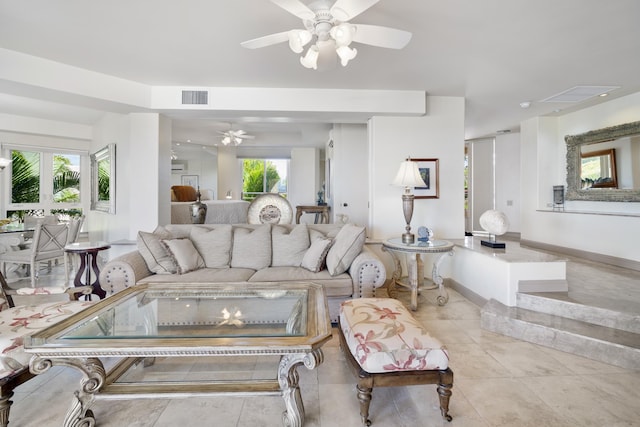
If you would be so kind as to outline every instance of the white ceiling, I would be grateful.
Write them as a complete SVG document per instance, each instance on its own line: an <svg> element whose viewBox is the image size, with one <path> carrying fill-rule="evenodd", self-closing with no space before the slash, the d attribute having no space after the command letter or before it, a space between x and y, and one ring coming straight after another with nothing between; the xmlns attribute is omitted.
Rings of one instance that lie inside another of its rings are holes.
<svg viewBox="0 0 640 427"><path fill-rule="evenodd" d="M466 97L465 138L489 136L503 129L517 130L521 121L534 116L561 113L603 101L600 97L581 103L540 103L541 100L578 85L599 85L620 86L607 99L640 91L640 0L383 0L353 19L353 23L381 25L413 32L413 38L404 50L392 50L357 44L358 56L346 66L318 72L303 68L286 43L255 50L241 48L240 42L303 26L299 19L268 0L120 0L98 1L76 0L0 0L0 47L150 85L220 87L325 88L420 90L432 95ZM258 135L273 132L301 134L327 130L322 118L300 115L290 124L279 120L249 121L236 117L199 117L182 114L174 117L174 141L210 139L234 121L238 127ZM102 112L75 106L37 101L37 92L24 97L0 93L0 112L87 124L95 122ZM524 100L532 102L529 109L519 107Z"/></svg>

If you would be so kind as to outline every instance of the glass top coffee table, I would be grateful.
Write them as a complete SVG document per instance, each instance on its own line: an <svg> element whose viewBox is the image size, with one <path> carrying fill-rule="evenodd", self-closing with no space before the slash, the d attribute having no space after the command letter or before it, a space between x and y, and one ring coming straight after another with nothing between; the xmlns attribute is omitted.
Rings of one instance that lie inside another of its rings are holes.
<svg viewBox="0 0 640 427"><path fill-rule="evenodd" d="M331 326L323 286L311 283L275 284L182 284L149 283L127 289L99 302L59 323L25 338L25 350L33 354L30 364L31 371L39 374L56 365L70 366L83 372L81 386L64 421L64 426L93 425L95 420L90 407L95 400L161 397L174 398L210 395L246 394L274 394L283 396L286 409L282 415L285 426L301 426L304 421L304 409L298 383L297 367L301 364L312 370L324 361L321 346L331 338ZM277 373L274 378L256 378L255 373L246 374L232 369L224 377L194 378L182 372L174 378L149 379L154 375L145 375L144 369L152 370L155 363L169 361L179 366L186 360L206 360L206 366L216 366L214 357L257 359L258 364L276 355ZM104 358L115 358L116 362L107 371L103 362Z"/></svg>

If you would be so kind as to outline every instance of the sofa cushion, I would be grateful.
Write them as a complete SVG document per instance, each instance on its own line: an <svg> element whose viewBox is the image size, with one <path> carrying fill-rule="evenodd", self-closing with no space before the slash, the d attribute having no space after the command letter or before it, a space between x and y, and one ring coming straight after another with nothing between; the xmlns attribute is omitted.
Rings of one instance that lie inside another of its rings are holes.
<svg viewBox="0 0 640 427"><path fill-rule="evenodd" d="M348 270L353 261L361 251L366 239L365 228L361 226L357 226L353 224L345 224L340 230L336 236L326 258L327 269L332 276L343 273Z"/></svg>
<svg viewBox="0 0 640 427"><path fill-rule="evenodd" d="M349 297L353 295L353 282L351 276L347 273L335 276L331 276L326 269L316 273L310 271L301 267L268 267L255 272L250 278L248 282L311 282L323 285L327 297Z"/></svg>
<svg viewBox="0 0 640 427"><path fill-rule="evenodd" d="M233 243L231 263L231 267L236 268L248 268L258 270L268 267L271 263L271 224L264 224L258 227L251 227L235 226L233 229Z"/></svg>
<svg viewBox="0 0 640 427"><path fill-rule="evenodd" d="M271 236L272 238L272 266L300 266L304 256L310 246L309 233L306 224L298 224L292 229L278 225L272 226Z"/></svg>
<svg viewBox="0 0 640 427"><path fill-rule="evenodd" d="M190 238L197 250L204 260L206 267L211 268L219 268L228 267L230 263L232 236L232 226L228 224L217 225L213 228L195 226L191 229Z"/></svg>
<svg viewBox="0 0 640 427"><path fill-rule="evenodd" d="M173 274L177 272L177 267L173 259L161 241L173 238L172 234L167 231L162 227L158 227L153 233L138 231L137 242L137 246L146 263L149 270L157 274Z"/></svg>
<svg viewBox="0 0 640 427"><path fill-rule="evenodd" d="M204 261L193 244L189 239L184 238L182 239L170 239L161 241L173 259L174 262L177 267L177 274L183 274L205 267Z"/></svg>
<svg viewBox="0 0 640 427"><path fill-rule="evenodd" d="M312 272L318 272L324 269L326 262L326 257L331 247L332 239L324 237L322 234L314 230L310 230L311 241L311 245L305 253L301 263L302 267Z"/></svg>
<svg viewBox="0 0 640 427"><path fill-rule="evenodd" d="M178 280L175 275L151 275L137 281L137 284L148 283L172 283L174 282L181 283L238 283L247 282L254 274L256 270L241 268L204 268L195 270L180 276Z"/></svg>
<svg viewBox="0 0 640 427"><path fill-rule="evenodd" d="M350 351L363 369L370 373L380 373L392 371L435 370L447 370L449 358L448 352L441 342L430 335L420 322L416 320L400 301L389 298L360 298L343 302L340 309L340 326Z"/></svg>

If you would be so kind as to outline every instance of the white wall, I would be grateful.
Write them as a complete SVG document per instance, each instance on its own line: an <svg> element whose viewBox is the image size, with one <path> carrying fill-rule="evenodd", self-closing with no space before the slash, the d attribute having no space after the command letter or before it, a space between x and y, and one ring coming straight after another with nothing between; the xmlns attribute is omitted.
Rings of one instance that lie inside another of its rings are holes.
<svg viewBox="0 0 640 427"><path fill-rule="evenodd" d="M288 183L288 200L292 207L295 219L295 210L297 205L316 205L317 192L320 188L319 177L319 149L311 147L301 147L291 149ZM311 215L303 215L300 222L309 222Z"/></svg>
<svg viewBox="0 0 640 427"><path fill-rule="evenodd" d="M240 200L242 191L242 173L239 162L236 156L236 146L229 146L227 147L218 147L218 166L217 164L218 175L217 179L218 185L217 191L216 191L218 199L224 199L227 191L232 191L232 200Z"/></svg>
<svg viewBox="0 0 640 427"><path fill-rule="evenodd" d="M640 92L556 118L535 118L521 123L521 194L522 198L521 237L525 240L590 252L627 260L640 261L640 247L637 243L640 239L640 203L573 201L565 202L566 213L552 212L549 207L552 202L552 185L566 184L566 151L564 137L606 127L640 120Z"/></svg>
<svg viewBox="0 0 640 427"><path fill-rule="evenodd" d="M333 147L332 154L333 158L332 165L333 172L332 183L332 207L331 216L334 222L339 221L341 215L347 215L347 222L367 226L369 219L369 194L367 190L369 186L369 177L368 168L369 164L368 147L368 134L366 125L354 124L336 124L332 131Z"/></svg>
<svg viewBox="0 0 640 427"><path fill-rule="evenodd" d="M130 195L134 190L131 184L134 177L131 173L130 164L134 163L130 159L130 120L127 115L107 114L93 127L93 138L90 151L95 152L110 143L116 144L116 216L102 212L87 210L84 228L88 231L90 240L97 240L112 241L124 239L131 239L129 219L131 210Z"/></svg>
<svg viewBox="0 0 640 427"><path fill-rule="evenodd" d="M496 165L495 174L496 185L495 204L495 209L505 213L509 221L509 227L508 232L520 232L521 227L520 222L521 213L520 210L520 137L519 133L515 133L495 136L495 161Z"/></svg>
<svg viewBox="0 0 640 427"><path fill-rule="evenodd" d="M416 158L439 158L440 179L439 183L440 199L420 199L415 201L412 230L416 231L418 226L425 225L433 229L436 238L462 238L464 234L464 99L457 97L446 97L428 96L427 101L427 116L412 118L404 117L375 117L371 119L369 132L371 209L370 221L371 237L375 239L383 239L400 236L404 230L405 222L401 202L402 189L391 185L400 164L404 160L409 156Z"/></svg>

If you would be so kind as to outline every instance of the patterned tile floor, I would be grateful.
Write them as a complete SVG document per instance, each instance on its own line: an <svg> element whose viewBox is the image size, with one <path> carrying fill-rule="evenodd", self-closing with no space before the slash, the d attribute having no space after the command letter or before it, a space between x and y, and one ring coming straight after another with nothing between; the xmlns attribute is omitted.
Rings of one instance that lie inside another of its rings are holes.
<svg viewBox="0 0 640 427"><path fill-rule="evenodd" d="M421 293L416 316L447 346L451 354L451 366L455 376L450 412L454 419L450 424L441 419L435 385L375 389L370 412L374 427L452 426L486 427L491 426L616 427L640 425L640 371L631 371L481 330L479 326L480 309L454 291L445 307L435 305L435 290ZM240 427L280 426L284 403L277 397L222 397L167 400L97 401L93 407L98 427L174 427L180 423L190 426ZM313 372L299 367L301 387L306 413L306 426L337 427L360 426L354 378L348 370L335 338L324 347L325 362ZM10 420L10 427L45 427L61 425L73 391L79 384L79 374L70 368L55 368L16 389ZM640 303L640 273L571 258L567 266L571 291L586 293L595 291L613 295L622 291L626 300ZM189 372L197 378L215 369L211 366L192 365ZM41 283L60 280L60 274L40 278ZM399 299L408 302L409 293L399 292ZM162 377L163 364L155 368Z"/></svg>

